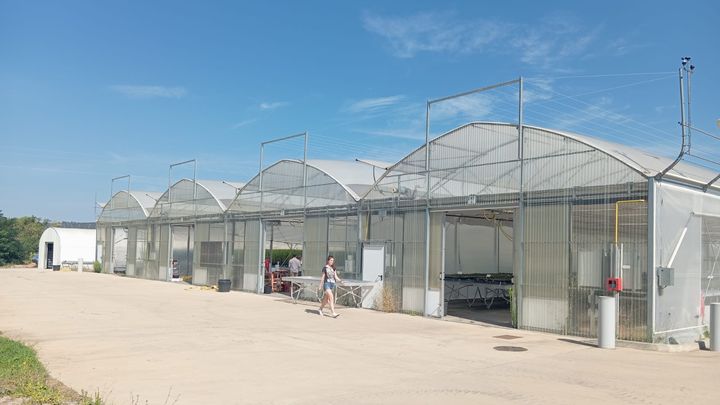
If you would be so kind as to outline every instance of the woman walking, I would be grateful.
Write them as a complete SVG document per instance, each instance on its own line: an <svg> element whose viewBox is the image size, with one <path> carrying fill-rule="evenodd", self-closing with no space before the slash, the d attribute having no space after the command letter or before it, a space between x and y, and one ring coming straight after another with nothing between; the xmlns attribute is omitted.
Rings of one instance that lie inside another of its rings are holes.
<svg viewBox="0 0 720 405"><path fill-rule="evenodd" d="M323 311L324 306L329 303L333 318L339 316L335 311L334 304L333 290L337 282L343 281L339 278L335 269L334 258L331 254L327 259L326 263L322 271L322 277L320 283L320 287L324 292L319 311L320 316L324 316Z"/></svg>

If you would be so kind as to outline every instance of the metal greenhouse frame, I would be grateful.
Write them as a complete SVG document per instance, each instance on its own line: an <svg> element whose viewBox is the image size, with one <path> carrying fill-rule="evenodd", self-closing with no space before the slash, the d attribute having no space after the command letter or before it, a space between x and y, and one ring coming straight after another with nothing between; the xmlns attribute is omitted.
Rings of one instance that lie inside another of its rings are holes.
<svg viewBox="0 0 720 405"><path fill-rule="evenodd" d="M639 150L569 132L527 125L523 122L522 79L427 102L426 142L396 163L349 161L307 160L282 159L265 167L262 154L259 173L245 184L187 179L176 181L161 195L128 190L114 193L98 218L98 252L105 272L116 272L124 266L112 265L119 234L128 240L124 275L169 281L186 275L195 284L215 284L220 279L231 279L233 289L261 293L264 285L266 251L279 243L301 247L306 275L319 275L326 255L335 254L339 269L348 277L374 281L379 274L383 303L398 311L443 318L449 300L448 277L470 272L508 273L514 281L511 298L518 328L589 337L597 336L597 301L602 295L617 295L618 337L626 340L657 342L691 341L706 327L705 308L720 298L720 189L716 173L680 160L659 158ZM446 100L502 86L518 85L518 121L513 123L469 122L430 140L431 106ZM362 259L371 249L382 264L381 274L367 273ZM183 246L187 249L187 270L173 264ZM460 256L476 258L488 251L488 263L461 263ZM621 291L608 291L608 281L622 283ZM477 240L461 241L468 232L476 232ZM291 137L303 137L307 146L307 132Z"/></svg>

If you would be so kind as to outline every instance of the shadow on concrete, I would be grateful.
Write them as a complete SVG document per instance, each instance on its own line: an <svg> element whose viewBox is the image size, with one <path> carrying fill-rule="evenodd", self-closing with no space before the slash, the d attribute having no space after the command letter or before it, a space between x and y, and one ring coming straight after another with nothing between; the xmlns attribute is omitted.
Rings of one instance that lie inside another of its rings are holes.
<svg viewBox="0 0 720 405"><path fill-rule="evenodd" d="M565 338L558 338L557 340L568 343L570 343L584 346L596 348L598 346L594 343L590 342L577 340Z"/></svg>

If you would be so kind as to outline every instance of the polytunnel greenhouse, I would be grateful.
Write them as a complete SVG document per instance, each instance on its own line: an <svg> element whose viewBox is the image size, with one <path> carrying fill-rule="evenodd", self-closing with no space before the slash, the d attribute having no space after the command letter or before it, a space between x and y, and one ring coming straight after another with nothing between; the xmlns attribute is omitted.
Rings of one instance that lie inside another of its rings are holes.
<svg viewBox="0 0 720 405"><path fill-rule="evenodd" d="M481 122L464 125L429 141L395 164L367 161L281 160L266 168L245 184L184 180L175 183L163 194L116 192L98 217L98 245L104 271L151 279L188 281L194 284L216 284L219 279L231 279L232 289L263 293L275 248L302 252L304 273L318 276L327 254L334 255L342 278L375 281L379 300L372 307L436 317L457 317L561 334L592 337L597 336L597 299L603 295L618 296L618 338L629 340L659 342L691 340L703 332L707 305L720 301L720 284L713 275L720 270L720 186L713 182L718 174L682 161L667 171L672 162L632 148L568 132L511 124ZM125 234L126 253L116 253Z"/></svg>

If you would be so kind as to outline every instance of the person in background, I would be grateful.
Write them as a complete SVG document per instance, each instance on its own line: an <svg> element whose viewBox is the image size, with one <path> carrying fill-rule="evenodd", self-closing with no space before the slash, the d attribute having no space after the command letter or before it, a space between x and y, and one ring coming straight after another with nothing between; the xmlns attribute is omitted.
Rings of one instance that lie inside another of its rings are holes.
<svg viewBox="0 0 720 405"><path fill-rule="evenodd" d="M340 315L335 312L334 303L333 291L337 282L342 282L342 281L337 274L334 263L334 258L331 254L327 259L326 263L322 271L322 275L320 283L320 287L324 292L323 298L319 310L319 315L324 316L323 311L324 306L329 303L333 318Z"/></svg>
<svg viewBox="0 0 720 405"><path fill-rule="evenodd" d="M288 265L291 276L302 276L302 272L301 267L302 263L298 255L296 253L289 261Z"/></svg>

